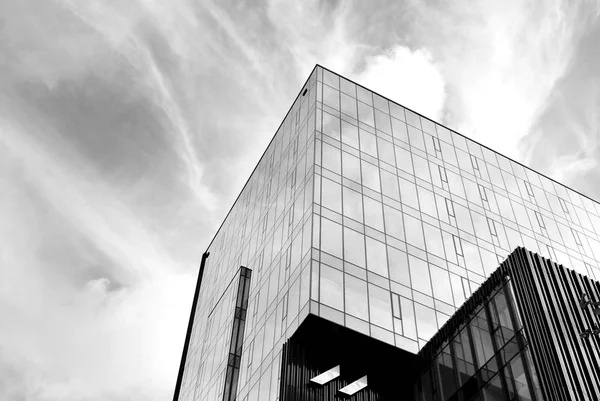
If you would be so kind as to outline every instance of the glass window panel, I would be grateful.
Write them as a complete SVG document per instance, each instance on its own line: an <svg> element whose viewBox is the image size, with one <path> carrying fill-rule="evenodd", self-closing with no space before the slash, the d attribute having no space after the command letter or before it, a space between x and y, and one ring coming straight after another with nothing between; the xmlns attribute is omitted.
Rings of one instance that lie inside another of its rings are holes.
<svg viewBox="0 0 600 401"><path fill-rule="evenodd" d="M428 224L424 223L423 225L427 250L429 252L439 257L444 258L445 256L441 233L440 229L432 226Z"/></svg>
<svg viewBox="0 0 600 401"><path fill-rule="evenodd" d="M413 301L404 297L400 297L400 304L402 316L403 334L409 338L416 339L416 324L413 306Z"/></svg>
<svg viewBox="0 0 600 401"><path fill-rule="evenodd" d="M419 178L431 183L431 179L429 171L429 166L427 160L419 156L413 154L413 163L415 171L415 175Z"/></svg>
<svg viewBox="0 0 600 401"><path fill-rule="evenodd" d="M389 103L390 108L390 112L392 116L402 121L406 121L405 120L404 108L392 102Z"/></svg>
<svg viewBox="0 0 600 401"><path fill-rule="evenodd" d="M356 97L356 85L342 77L340 77L340 88L342 92L347 94L353 97Z"/></svg>
<svg viewBox="0 0 600 401"><path fill-rule="evenodd" d="M383 218L382 205L380 202L376 201L369 197L363 196L364 211L365 217L365 224L378 230L383 232Z"/></svg>
<svg viewBox="0 0 600 401"><path fill-rule="evenodd" d="M336 309L343 310L343 273L326 265L321 264L320 269L320 302Z"/></svg>
<svg viewBox="0 0 600 401"><path fill-rule="evenodd" d="M415 184L401 178L399 181L401 198L402 203L414 208L417 209L419 208L416 186Z"/></svg>
<svg viewBox="0 0 600 401"><path fill-rule="evenodd" d="M514 222L515 220L514 214L508 198L502 195L495 193L497 194L495 194L500 213L502 217Z"/></svg>
<svg viewBox="0 0 600 401"><path fill-rule="evenodd" d="M407 214L403 214L405 229L406 239L407 243L424 250L425 249L424 242L422 225L421 221Z"/></svg>
<svg viewBox="0 0 600 401"><path fill-rule="evenodd" d="M485 401L504 401L505 399L502 388L502 384L499 373L487 384L485 386L482 391Z"/></svg>
<svg viewBox="0 0 600 401"><path fill-rule="evenodd" d="M360 144L360 150L376 158L377 158L377 143L375 135L369 133L359 128Z"/></svg>
<svg viewBox="0 0 600 401"><path fill-rule="evenodd" d="M408 135L407 126L405 123L398 120L394 118L391 119L392 125L392 134L395 138L400 140L406 143L408 143Z"/></svg>
<svg viewBox="0 0 600 401"><path fill-rule="evenodd" d="M366 104L359 101L358 104L358 116L360 121L372 127L374 127L374 121L373 108L370 106Z"/></svg>
<svg viewBox="0 0 600 401"><path fill-rule="evenodd" d="M325 178L322 178L322 205L328 208L341 214L342 210L341 185Z"/></svg>
<svg viewBox="0 0 600 401"><path fill-rule="evenodd" d="M428 340L434 335L437 330L437 326L435 314L434 310L418 303L414 303L417 323L418 333L419 338L424 340Z"/></svg>
<svg viewBox="0 0 600 401"><path fill-rule="evenodd" d="M377 192L380 192L380 188L379 171L378 167L371 164L363 160L361 161L362 171L362 175L363 185L364 185Z"/></svg>
<svg viewBox="0 0 600 401"><path fill-rule="evenodd" d="M442 153L442 157L444 161L454 166L458 166L458 163L456 158L455 149L453 146L447 143L442 141L440 144L441 145Z"/></svg>
<svg viewBox="0 0 600 401"><path fill-rule="evenodd" d="M515 382L515 386L517 391L519 395L519 399L525 401L531 401L531 393L529 388L529 384L526 377L521 357L521 355L517 355L510 363L511 368Z"/></svg>
<svg viewBox="0 0 600 401"><path fill-rule="evenodd" d="M394 148L393 144L379 137L377 139L377 144L378 152L380 160L381 160L393 166L396 166L395 159Z"/></svg>
<svg viewBox="0 0 600 401"><path fill-rule="evenodd" d="M374 104L375 108L385 112L389 114L388 101L388 100L374 93L373 92L373 96Z"/></svg>
<svg viewBox="0 0 600 401"><path fill-rule="evenodd" d="M557 224L557 225L563 239L563 243L568 247L572 249L577 249L577 247L573 234L572 230L568 227L560 223Z"/></svg>
<svg viewBox="0 0 600 401"><path fill-rule="evenodd" d="M322 120L323 126L322 130L323 134L330 136L336 139L336 140L340 140L340 118L330 115L329 113L323 112L323 118Z"/></svg>
<svg viewBox="0 0 600 401"><path fill-rule="evenodd" d="M405 240L404 235L404 228L402 218L402 213L394 208L393 208L384 204L385 228L387 234L392 236L403 241Z"/></svg>
<svg viewBox="0 0 600 401"><path fill-rule="evenodd" d="M400 147L395 146L396 159L397 167L402 170L411 174L414 174L413 166L412 161L412 157L410 152Z"/></svg>
<svg viewBox="0 0 600 401"><path fill-rule="evenodd" d="M471 216L468 209L461 205L457 203L453 203L453 206L458 227L460 229L471 234L474 234L473 225L471 220Z"/></svg>
<svg viewBox="0 0 600 401"><path fill-rule="evenodd" d="M326 143L322 143L322 151L323 155L322 160L322 166L338 174L341 174L341 154L340 150Z"/></svg>
<svg viewBox="0 0 600 401"><path fill-rule="evenodd" d="M433 217L437 218L436 206L433 192L419 186L417 186L419 201L421 208L421 212L425 213Z"/></svg>
<svg viewBox="0 0 600 401"><path fill-rule="evenodd" d="M476 353L478 367L482 367L494 354L494 351L490 334L488 328L488 324L485 315L485 310L481 309L477 316L473 318L469 324Z"/></svg>
<svg viewBox="0 0 600 401"><path fill-rule="evenodd" d="M437 267L433 265L429 265L429 266L433 288L433 293L434 297L438 299L451 305L454 305L452 291L450 284L448 272L445 270Z"/></svg>
<svg viewBox="0 0 600 401"><path fill-rule="evenodd" d="M481 194L476 183L470 180L463 177L463 183L467 197L468 201L477 205L478 206L483 207Z"/></svg>
<svg viewBox="0 0 600 401"><path fill-rule="evenodd" d="M472 271L483 276L485 275L477 246L467 241L461 240L462 249L463 251L467 269Z"/></svg>
<svg viewBox="0 0 600 401"><path fill-rule="evenodd" d="M413 289L414 289L428 295L432 296L431 284L429 270L427 262L424 261L409 254L409 263L411 280L413 285ZM434 319L435 322L435 316Z"/></svg>
<svg viewBox="0 0 600 401"><path fill-rule="evenodd" d="M359 279L345 273L345 301L346 313L357 317L366 321L368 321L369 317L367 293L367 283Z"/></svg>
<svg viewBox="0 0 600 401"><path fill-rule="evenodd" d="M460 169L471 174L474 174L473 168L471 163L471 159L468 153L462 150L458 149L456 149L456 153L458 157L458 160Z"/></svg>
<svg viewBox="0 0 600 401"><path fill-rule="evenodd" d="M393 330L392 317L390 293L383 289L372 284L368 284L369 296L369 301L370 321L374 324L389 330Z"/></svg>
<svg viewBox="0 0 600 401"><path fill-rule="evenodd" d="M387 258L386 251L386 247L383 243L373 239L369 237L366 237L367 269L371 271L384 277L388 277Z"/></svg>
<svg viewBox="0 0 600 401"><path fill-rule="evenodd" d="M323 103L333 108L334 109L339 110L339 92L335 89L334 89L327 85L323 85Z"/></svg>
<svg viewBox="0 0 600 401"><path fill-rule="evenodd" d="M446 175L450 189L450 192L454 195L458 196L464 199L466 199L465 193L461 177L458 175L446 169Z"/></svg>
<svg viewBox="0 0 600 401"><path fill-rule="evenodd" d="M342 226L338 224L327 219L321 218L321 250L325 252L329 253L340 258L342 257Z"/></svg>
<svg viewBox="0 0 600 401"><path fill-rule="evenodd" d="M510 314L507 297L507 291L506 287L500 290L494 298L495 307L497 312L500 326L506 330L509 334L508 338L512 337L513 332L513 326Z"/></svg>
<svg viewBox="0 0 600 401"><path fill-rule="evenodd" d="M453 395L457 388L454 377L455 368L450 354L450 350L447 345L442 351L436 358L436 361L440 378L443 397L443 399L448 399L452 395Z"/></svg>
<svg viewBox="0 0 600 401"><path fill-rule="evenodd" d="M421 128L419 115L409 110L405 109L406 119L407 123L413 126L413 127L417 127L420 131Z"/></svg>
<svg viewBox="0 0 600 401"><path fill-rule="evenodd" d="M487 250L483 248L480 248L480 252L482 261L482 265L485 273L487 275L491 274L499 265L498 258L495 253Z"/></svg>
<svg viewBox="0 0 600 401"><path fill-rule="evenodd" d="M323 69L323 82L328 85L336 89L339 89L339 79L338 75L334 74L327 70Z"/></svg>
<svg viewBox="0 0 600 401"><path fill-rule="evenodd" d="M425 151L425 147L424 142L422 131L409 125L408 128L409 138L411 146L415 147L423 151Z"/></svg>
<svg viewBox="0 0 600 401"><path fill-rule="evenodd" d="M372 105L372 93L368 90L360 86L357 86L357 91L358 99L363 102L368 103L366 104Z"/></svg>
<svg viewBox="0 0 600 401"><path fill-rule="evenodd" d="M421 122L422 128L423 131L435 136L436 134L435 125L432 121L425 118L421 118Z"/></svg>
<svg viewBox="0 0 600 401"><path fill-rule="evenodd" d="M356 119L357 117L357 107L356 100L353 98L343 93L341 95L341 110L343 113Z"/></svg>
<svg viewBox="0 0 600 401"><path fill-rule="evenodd" d="M398 181L397 176L387 171L382 169L381 171L380 169L382 192L384 195L396 200L400 201Z"/></svg>
<svg viewBox="0 0 600 401"><path fill-rule="evenodd" d="M358 183L362 182L361 178L360 159L346 152L342 152L343 166L343 176L349 179Z"/></svg>
<svg viewBox="0 0 600 401"><path fill-rule="evenodd" d="M456 306L460 306L465 301L465 297L464 290L463 290L461 277L454 274L450 274L450 279L455 303L453 304Z"/></svg>
<svg viewBox="0 0 600 401"><path fill-rule="evenodd" d="M520 225L529 229L532 229L529 220L525 207L519 203L515 202L511 200L510 202L511 204L516 217L516 222Z"/></svg>
<svg viewBox="0 0 600 401"><path fill-rule="evenodd" d="M348 217L360 222L364 221L363 220L363 213L362 196L361 194L346 187L343 187L343 214Z"/></svg>
<svg viewBox="0 0 600 401"><path fill-rule="evenodd" d="M471 215L473 223L475 230L475 234L477 237L491 243L492 241L490 231L486 217L478 213L471 211Z"/></svg>
<svg viewBox="0 0 600 401"><path fill-rule="evenodd" d="M365 266L365 246L364 242L365 238L364 235L350 229L344 227L344 259L349 262L364 268Z"/></svg>
<svg viewBox="0 0 600 401"><path fill-rule="evenodd" d="M379 110L375 109L375 121L377 130L379 130L389 134L392 134L389 115Z"/></svg>
<svg viewBox="0 0 600 401"><path fill-rule="evenodd" d="M395 281L408 287L411 287L408 260L408 255L404 252L392 247L388 246L387 248L388 254L389 270L390 278Z"/></svg>
<svg viewBox="0 0 600 401"><path fill-rule="evenodd" d="M342 120L341 125L341 134L342 142L351 146L359 150L358 127L354 125Z"/></svg>
<svg viewBox="0 0 600 401"><path fill-rule="evenodd" d="M506 188L508 191L516 195L520 196L520 192L519 191L517 182L514 176L504 171L501 171L504 181Z"/></svg>

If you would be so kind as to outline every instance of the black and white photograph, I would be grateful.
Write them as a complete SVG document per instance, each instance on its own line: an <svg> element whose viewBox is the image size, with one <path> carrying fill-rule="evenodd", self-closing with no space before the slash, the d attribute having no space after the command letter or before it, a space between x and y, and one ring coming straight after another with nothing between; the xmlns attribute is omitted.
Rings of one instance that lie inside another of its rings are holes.
<svg viewBox="0 0 600 401"><path fill-rule="evenodd" d="M0 401L600 401L600 0L455 0L305 0L0 0Z"/></svg>

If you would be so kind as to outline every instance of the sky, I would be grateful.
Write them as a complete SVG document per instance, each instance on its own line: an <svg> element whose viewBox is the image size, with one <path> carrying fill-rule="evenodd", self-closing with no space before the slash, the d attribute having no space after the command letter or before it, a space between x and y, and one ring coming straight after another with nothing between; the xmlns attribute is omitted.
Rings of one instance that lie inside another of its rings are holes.
<svg viewBox="0 0 600 401"><path fill-rule="evenodd" d="M596 199L600 199L600 5L597 1L443 0L304 1L258 0L253 2L194 0L0 0L0 343L0 400L64 400L159 400L172 399L200 258L316 62Z"/></svg>

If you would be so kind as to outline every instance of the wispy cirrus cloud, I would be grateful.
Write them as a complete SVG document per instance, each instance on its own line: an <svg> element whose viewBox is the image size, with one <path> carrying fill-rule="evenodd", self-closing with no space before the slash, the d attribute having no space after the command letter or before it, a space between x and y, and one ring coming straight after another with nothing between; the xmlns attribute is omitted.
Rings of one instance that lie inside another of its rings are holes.
<svg viewBox="0 0 600 401"><path fill-rule="evenodd" d="M588 176L597 162L595 92L581 89L597 76L598 69L587 69L586 44L598 37L593 3L454 2L448 3L375 1L366 3L317 1L295 2L276 0L249 4L230 1L66 1L35 2L27 0L0 3L0 144L0 212L0 239L5 245L0 251L0 316L6 324L0 332L0 398L28 400L164 399L172 394L200 256L260 156L315 62L337 71L512 156L551 140L553 167L532 158L543 169L570 172L560 177L573 181ZM562 112L570 123L562 127L578 138L565 147L559 134L547 134ZM584 91L580 104L571 100ZM578 51L581 38L590 37Z"/></svg>

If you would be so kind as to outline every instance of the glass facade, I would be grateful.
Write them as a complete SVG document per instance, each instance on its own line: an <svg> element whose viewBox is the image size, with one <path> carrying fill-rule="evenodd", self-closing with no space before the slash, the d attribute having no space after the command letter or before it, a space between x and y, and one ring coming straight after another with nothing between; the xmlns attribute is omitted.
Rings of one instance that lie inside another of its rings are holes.
<svg viewBox="0 0 600 401"><path fill-rule="evenodd" d="M308 313L310 274L310 252L312 233L312 207L314 176L316 70L308 80L269 145L208 249L210 253L206 263L183 371L179 400L223 400L240 266L248 267L252 272L237 388L237 400L274 400L276 396L282 343Z"/></svg>
<svg viewBox="0 0 600 401"><path fill-rule="evenodd" d="M543 400L536 371L533 366L525 334L513 300L509 281L491 294L488 299L477 308L443 344L427 358L433 362L422 374L418 381L415 401L449 401L460 400L503 401L520 400L524 401Z"/></svg>
<svg viewBox="0 0 600 401"><path fill-rule="evenodd" d="M425 343L513 249L522 246L595 279L600 279L600 204L460 135L325 69L317 67L315 180L310 312L399 347L417 352Z"/></svg>
<svg viewBox="0 0 600 401"><path fill-rule="evenodd" d="M600 205L573 191L450 130L317 65L312 72L210 246L186 355L179 400L223 400L235 304L235 285L241 265L252 271L236 398L243 401L277 400L282 345L308 314L313 314L398 347L416 353L512 250L519 245L600 280Z"/></svg>

